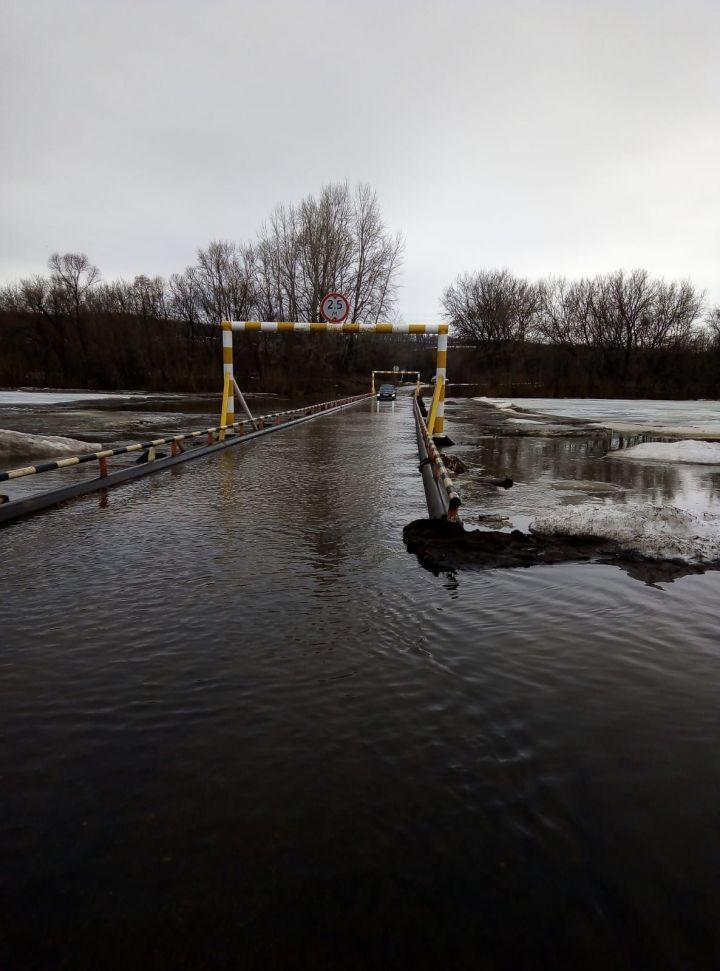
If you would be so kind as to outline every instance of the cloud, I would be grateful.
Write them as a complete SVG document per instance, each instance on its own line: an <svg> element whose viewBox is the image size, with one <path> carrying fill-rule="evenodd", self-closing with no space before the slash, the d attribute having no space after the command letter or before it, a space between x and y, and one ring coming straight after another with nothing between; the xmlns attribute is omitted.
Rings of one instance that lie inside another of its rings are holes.
<svg viewBox="0 0 720 971"><path fill-rule="evenodd" d="M623 266L642 266L669 277L688 277L720 302L720 189L720 69L716 53L720 6L713 2L468 2L218 2L76 2L6 0L0 54L3 89L0 224L0 278L41 269L52 250L87 252L107 276L174 272L191 262L196 248L214 238L249 239L277 201L297 201L330 180L368 181L377 189L388 225L407 234L402 312L407 319L438 319L440 291L457 273L483 266L505 266L528 275L597 273Z"/></svg>

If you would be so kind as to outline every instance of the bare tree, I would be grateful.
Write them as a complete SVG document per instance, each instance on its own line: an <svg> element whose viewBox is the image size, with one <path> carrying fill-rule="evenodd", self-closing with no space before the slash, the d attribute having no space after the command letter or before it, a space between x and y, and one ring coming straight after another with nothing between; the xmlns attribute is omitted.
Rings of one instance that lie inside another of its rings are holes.
<svg viewBox="0 0 720 971"><path fill-rule="evenodd" d="M300 286L300 264L301 242L298 215L294 207L278 205L266 223L262 225L257 242L249 254L254 271L256 301L260 318L270 320L299 320Z"/></svg>
<svg viewBox="0 0 720 971"><path fill-rule="evenodd" d="M587 280L569 281L565 278L551 278L538 283L538 312L534 325L535 336L548 343L560 346L572 347L584 344L592 344L591 309L592 282Z"/></svg>
<svg viewBox="0 0 720 971"><path fill-rule="evenodd" d="M446 315L460 337L474 341L479 346L493 345L498 346L525 340L537 323L543 300L542 288L538 285L516 277L507 269L497 270L485 270L459 276L445 291L442 297L442 304Z"/></svg>
<svg viewBox="0 0 720 971"><path fill-rule="evenodd" d="M356 187L353 202L353 272L355 277L350 310L350 320L359 321L377 322L381 314L393 307L395 299L395 279L401 263L404 246L404 240L401 234L389 235L382 220L376 192L365 182Z"/></svg>
<svg viewBox="0 0 720 971"><path fill-rule="evenodd" d="M52 285L64 296L77 319L79 319L81 309L88 294L100 278L100 271L96 266L92 265L85 254L71 253L62 254L53 253L48 260L48 267L51 272Z"/></svg>
<svg viewBox="0 0 720 971"><path fill-rule="evenodd" d="M198 259L194 274L194 280L204 318L209 322L216 323L223 319L246 319L253 302L253 287L247 271L244 249L237 244L226 241L214 241L205 249L198 250Z"/></svg>
<svg viewBox="0 0 720 971"><path fill-rule="evenodd" d="M695 326L701 315L705 294L696 290L690 281L670 282L662 280L657 283L652 312L645 316L639 336L639 346L655 350L670 345L677 347L688 344L692 339Z"/></svg>
<svg viewBox="0 0 720 971"><path fill-rule="evenodd" d="M202 318L201 286L197 278L197 269L191 266L182 273L172 274L169 281L168 290L169 312L172 317L186 322L188 329L188 339L191 341L195 339L198 325Z"/></svg>
<svg viewBox="0 0 720 971"><path fill-rule="evenodd" d="M344 183L324 187L318 197L308 196L297 206L278 206L260 232L257 243L253 248L256 299L265 319L303 319L314 321L320 320L320 302L325 292L336 291L347 293L350 303L350 319L372 322L392 313L397 295L397 279L401 263L404 242L401 235L392 236L383 224L376 194L365 184L358 185L354 192Z"/></svg>
<svg viewBox="0 0 720 971"><path fill-rule="evenodd" d="M720 350L720 304L708 310L705 320L705 326L711 344L716 350Z"/></svg>

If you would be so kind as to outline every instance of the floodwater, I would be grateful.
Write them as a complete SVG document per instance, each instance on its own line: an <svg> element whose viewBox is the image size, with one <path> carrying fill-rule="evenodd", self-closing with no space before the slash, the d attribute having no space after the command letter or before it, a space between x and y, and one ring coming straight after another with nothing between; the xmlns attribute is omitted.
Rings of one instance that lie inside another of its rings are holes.
<svg viewBox="0 0 720 971"><path fill-rule="evenodd" d="M720 466L649 462L645 463L623 461L613 456L621 446L632 445L652 437L644 434L620 435L613 433L583 437L545 437L541 435L478 434L477 424L488 411L471 399L453 399L446 406L452 436L458 446L452 450L468 467L468 473L455 477L463 496L465 522L474 523L478 514L489 513L508 517L515 528L526 529L537 516L559 506L589 501L626 503L647 501L656 504L670 504L695 515L720 514ZM622 414L623 427L662 426L669 431L675 424L672 420L673 406L689 403L665 402L639 402L636 413L629 408L630 402L597 401L576 409L580 417L612 427L613 415ZM573 416L565 401L548 399L512 399L520 407L546 414ZM720 402L699 402L697 423L707 429L708 415L715 411L720 417ZM511 477L515 484L511 490L498 490L482 480ZM677 426L687 428L694 419L685 406L676 416ZM531 431L532 423L522 425L524 431Z"/></svg>
<svg viewBox="0 0 720 971"><path fill-rule="evenodd" d="M113 490L0 530L3 579L0 607L0 968L245 968L382 969L716 968L720 962L720 725L719 572L648 586L607 565L570 565L433 576L403 549L402 527L426 513L408 399L390 405L369 403ZM483 470L494 464L550 502L553 481L596 478L602 460L569 440L473 441L469 413L458 414L447 430ZM609 482L636 473L636 487L670 499L677 483L606 459ZM474 497L465 514L511 501L514 489ZM712 471L695 483L711 502Z"/></svg>

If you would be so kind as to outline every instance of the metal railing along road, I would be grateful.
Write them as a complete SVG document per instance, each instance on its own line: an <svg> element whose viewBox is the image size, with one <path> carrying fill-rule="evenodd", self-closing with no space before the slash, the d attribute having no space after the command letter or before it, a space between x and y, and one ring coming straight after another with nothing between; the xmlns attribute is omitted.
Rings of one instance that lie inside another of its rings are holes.
<svg viewBox="0 0 720 971"><path fill-rule="evenodd" d="M457 522L461 500L439 452L429 433L420 409L417 395L413 399L413 411L418 439L418 447L421 460L420 467L424 483L428 508L431 518L440 518L444 515L451 522Z"/></svg>
<svg viewBox="0 0 720 971"><path fill-rule="evenodd" d="M47 472L95 461L99 462L100 478L108 475L107 459L115 456L136 452L148 452L148 461L154 461L154 449L169 444L173 456L185 450L181 443L204 437L208 445L214 444L217 436L221 442L227 432L236 432L242 437L246 426L251 424L247 418L226 424L195 431L180 433L176 435L60 459L0 472L0 482L21 478L25 476ZM370 397L372 395L363 394L305 407L272 413L256 418L255 422L259 431L271 424L278 425L299 416L310 416L334 408Z"/></svg>

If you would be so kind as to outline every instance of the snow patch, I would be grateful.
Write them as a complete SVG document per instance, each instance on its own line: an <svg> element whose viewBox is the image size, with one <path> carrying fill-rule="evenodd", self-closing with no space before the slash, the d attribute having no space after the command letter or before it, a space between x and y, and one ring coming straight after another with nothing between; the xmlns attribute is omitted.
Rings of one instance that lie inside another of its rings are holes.
<svg viewBox="0 0 720 971"><path fill-rule="evenodd" d="M689 563L707 563L720 559L720 516L708 514L697 516L673 506L656 506L638 503L601 505L585 503L577 506L548 511L536 518L529 528L531 532L543 535L556 535L580 538L601 538L615 541L622 549L639 553L652 559L663 560L682 560Z"/></svg>
<svg viewBox="0 0 720 971"><path fill-rule="evenodd" d="M75 392L26 391L0 391L0 405L37 405L60 404L85 401L120 399L127 399L133 397L145 397L138 393Z"/></svg>
<svg viewBox="0 0 720 971"><path fill-rule="evenodd" d="M51 460L62 457L73 456L78 454L97 451L98 445L60 436L41 436L9 430L0 429L0 467L7 468L19 462L42 459Z"/></svg>
<svg viewBox="0 0 720 971"><path fill-rule="evenodd" d="M493 399L483 396L474 398L473 400L494 408L505 410L506 409L512 409L515 407L513 402L501 399Z"/></svg>
<svg viewBox="0 0 720 971"><path fill-rule="evenodd" d="M648 442L610 453L610 457L622 459L634 459L646 461L660 461L670 463L683 463L720 465L720 443L691 440L666 443L658 442Z"/></svg>

